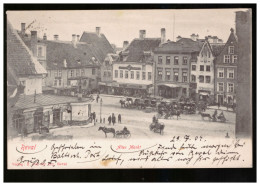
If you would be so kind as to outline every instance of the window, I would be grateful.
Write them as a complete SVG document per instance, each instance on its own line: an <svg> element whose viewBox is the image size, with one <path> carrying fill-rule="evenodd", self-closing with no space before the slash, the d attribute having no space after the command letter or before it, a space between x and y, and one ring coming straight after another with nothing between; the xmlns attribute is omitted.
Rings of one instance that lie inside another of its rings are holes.
<svg viewBox="0 0 260 186"><path fill-rule="evenodd" d="M80 76L80 69L77 69L76 71L76 75L77 77ZM92 70L93 70L93 69L92 68Z"/></svg>
<svg viewBox="0 0 260 186"><path fill-rule="evenodd" d="M234 79L234 69L228 69L227 72L227 78L232 79Z"/></svg>
<svg viewBox="0 0 260 186"><path fill-rule="evenodd" d="M120 78L123 78L123 70L120 70Z"/></svg>
<svg viewBox="0 0 260 186"><path fill-rule="evenodd" d="M232 83L228 83L228 87L227 88L228 92L233 93L234 93L234 84Z"/></svg>
<svg viewBox="0 0 260 186"><path fill-rule="evenodd" d="M104 70L104 75L102 76L106 77L107 76L107 72L105 71Z"/></svg>
<svg viewBox="0 0 260 186"><path fill-rule="evenodd" d="M128 79L128 71L125 71L125 79Z"/></svg>
<svg viewBox="0 0 260 186"><path fill-rule="evenodd" d="M146 72L142 72L142 80L145 80L146 78Z"/></svg>
<svg viewBox="0 0 260 186"><path fill-rule="evenodd" d="M58 73L59 72L55 70L54 73L54 77L57 77Z"/></svg>
<svg viewBox="0 0 260 186"><path fill-rule="evenodd" d="M196 76L194 75L191 76L191 81L194 82L196 82Z"/></svg>
<svg viewBox="0 0 260 186"><path fill-rule="evenodd" d="M96 69L94 67L92 70L92 75L95 75L96 73Z"/></svg>
<svg viewBox="0 0 260 186"><path fill-rule="evenodd" d="M206 67L206 71L210 72L210 65L207 65Z"/></svg>
<svg viewBox="0 0 260 186"><path fill-rule="evenodd" d="M182 75L182 80L183 82L187 82L187 72L183 72Z"/></svg>
<svg viewBox="0 0 260 186"><path fill-rule="evenodd" d="M109 78L110 76L111 78L111 72L109 71L107 73Z"/></svg>
<svg viewBox="0 0 260 186"><path fill-rule="evenodd" d="M158 69L158 80L162 80L162 69Z"/></svg>
<svg viewBox="0 0 260 186"><path fill-rule="evenodd" d="M196 71L196 65L192 65L192 71Z"/></svg>
<svg viewBox="0 0 260 186"><path fill-rule="evenodd" d="M224 63L230 63L230 55L224 55Z"/></svg>
<svg viewBox="0 0 260 186"><path fill-rule="evenodd" d="M134 79L134 71L131 71L131 79Z"/></svg>
<svg viewBox="0 0 260 186"><path fill-rule="evenodd" d="M218 68L218 78L224 78L224 68Z"/></svg>
<svg viewBox="0 0 260 186"><path fill-rule="evenodd" d="M206 76L206 83L210 83L211 81L211 77L210 76Z"/></svg>
<svg viewBox="0 0 260 186"><path fill-rule="evenodd" d="M183 58L183 65L187 65L188 58L186 56L184 57Z"/></svg>
<svg viewBox="0 0 260 186"><path fill-rule="evenodd" d="M54 86L57 86L57 79L55 79L54 82Z"/></svg>
<svg viewBox="0 0 260 186"><path fill-rule="evenodd" d="M229 54L234 54L234 46L229 46Z"/></svg>
<svg viewBox="0 0 260 186"><path fill-rule="evenodd" d="M151 80L152 78L151 72L148 72L148 80Z"/></svg>
<svg viewBox="0 0 260 186"><path fill-rule="evenodd" d="M136 71L136 79L139 80L140 78L140 72L138 71Z"/></svg>
<svg viewBox="0 0 260 186"><path fill-rule="evenodd" d="M178 79L179 73L178 72L174 72L174 81L178 82L179 78Z"/></svg>
<svg viewBox="0 0 260 186"><path fill-rule="evenodd" d="M200 83L204 83L204 76L199 76L199 81Z"/></svg>
<svg viewBox="0 0 260 186"><path fill-rule="evenodd" d="M200 71L204 71L204 65L200 65Z"/></svg>
<svg viewBox="0 0 260 186"><path fill-rule="evenodd" d="M84 76L85 74L85 70L83 69L81 69L81 76Z"/></svg>
<svg viewBox="0 0 260 186"><path fill-rule="evenodd" d="M59 81L59 86L61 86L62 82L61 78Z"/></svg>
<svg viewBox="0 0 260 186"><path fill-rule="evenodd" d="M176 56L174 58L174 65L178 65L179 63L179 58L180 57Z"/></svg>
<svg viewBox="0 0 260 186"><path fill-rule="evenodd" d="M158 56L158 64L162 64L162 56Z"/></svg>
<svg viewBox="0 0 260 186"><path fill-rule="evenodd" d="M224 83L220 82L217 84L217 90L221 92L225 91L224 90Z"/></svg>
<svg viewBox="0 0 260 186"><path fill-rule="evenodd" d="M118 70L115 70L115 78L118 78Z"/></svg>
<svg viewBox="0 0 260 186"><path fill-rule="evenodd" d="M43 48L42 47L38 47L38 57L42 57L43 55Z"/></svg>
<svg viewBox="0 0 260 186"><path fill-rule="evenodd" d="M169 81L170 79L171 73L169 69L167 70L165 70L165 80Z"/></svg>
<svg viewBox="0 0 260 186"><path fill-rule="evenodd" d="M74 70L70 70L70 77L73 77L74 75Z"/></svg>
<svg viewBox="0 0 260 186"><path fill-rule="evenodd" d="M166 65L170 65L170 56L166 56Z"/></svg>
<svg viewBox="0 0 260 186"><path fill-rule="evenodd" d="M58 77L61 77L62 75L62 70L58 70Z"/></svg>
<svg viewBox="0 0 260 186"><path fill-rule="evenodd" d="M232 63L237 63L237 55L233 55L232 58L233 56L232 60Z"/></svg>

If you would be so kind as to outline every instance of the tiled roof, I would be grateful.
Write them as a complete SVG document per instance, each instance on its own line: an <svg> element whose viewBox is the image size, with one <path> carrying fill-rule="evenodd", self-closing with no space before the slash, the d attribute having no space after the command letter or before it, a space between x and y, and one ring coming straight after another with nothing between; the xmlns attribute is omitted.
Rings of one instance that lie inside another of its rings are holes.
<svg viewBox="0 0 260 186"><path fill-rule="evenodd" d="M32 54L28 47L26 46L20 37L17 33L12 27L9 21L7 21L7 62L8 66L12 69L16 76L25 76L41 74L47 73L45 69L43 67Z"/></svg>
<svg viewBox="0 0 260 186"><path fill-rule="evenodd" d="M82 43L80 42L76 44L75 48L71 42L52 41L46 40L44 41L40 41L46 44L47 54L46 56L47 66L48 69L56 69L65 68L64 61L65 59L67 68L72 68L86 66L98 66L100 61L97 58L98 55L90 44Z"/></svg>
<svg viewBox="0 0 260 186"><path fill-rule="evenodd" d="M64 96L60 96L45 94L37 94L36 97L36 101L34 104L34 95L29 95L23 96L25 95L20 95L18 100L15 105L15 109L23 109L34 108L51 105L63 104L70 103L74 103L78 102L78 98L76 97ZM90 102L90 99L86 98L82 98L82 101L80 102Z"/></svg>
<svg viewBox="0 0 260 186"><path fill-rule="evenodd" d="M191 39L187 38L183 38L176 42L170 42L166 43L155 49L155 53L168 53L185 52L191 53L194 52L199 52L203 44L203 42L199 41L194 41Z"/></svg>
<svg viewBox="0 0 260 186"><path fill-rule="evenodd" d="M114 53L114 50L111 45L107 39L104 34L100 34L100 36L99 37L96 33L88 32L83 32L83 33L80 39L80 42L84 42L92 45L93 50L95 50L97 57L100 62L103 62L105 58L108 53Z"/></svg>
<svg viewBox="0 0 260 186"><path fill-rule="evenodd" d="M125 60L123 61L130 62L143 62L143 61L145 58L144 52L147 51L153 52L155 48L159 46L161 41L161 39L159 38L145 38L143 39L134 39L130 44L123 52L126 52L127 54L127 56Z"/></svg>
<svg viewBox="0 0 260 186"><path fill-rule="evenodd" d="M214 56L218 56L221 52L223 49L225 45L226 44L210 44L212 51Z"/></svg>

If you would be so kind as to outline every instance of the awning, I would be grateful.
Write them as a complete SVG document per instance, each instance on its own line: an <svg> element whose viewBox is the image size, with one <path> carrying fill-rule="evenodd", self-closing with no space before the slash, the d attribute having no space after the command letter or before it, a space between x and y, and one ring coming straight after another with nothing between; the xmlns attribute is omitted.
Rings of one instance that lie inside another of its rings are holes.
<svg viewBox="0 0 260 186"><path fill-rule="evenodd" d="M201 92L198 94L203 95L209 95L209 93L205 92Z"/></svg>
<svg viewBox="0 0 260 186"><path fill-rule="evenodd" d="M106 85L106 83L104 82L98 82L98 85Z"/></svg>
<svg viewBox="0 0 260 186"><path fill-rule="evenodd" d="M163 84L158 86L166 86L171 88L175 88L182 87L180 85L172 84Z"/></svg>

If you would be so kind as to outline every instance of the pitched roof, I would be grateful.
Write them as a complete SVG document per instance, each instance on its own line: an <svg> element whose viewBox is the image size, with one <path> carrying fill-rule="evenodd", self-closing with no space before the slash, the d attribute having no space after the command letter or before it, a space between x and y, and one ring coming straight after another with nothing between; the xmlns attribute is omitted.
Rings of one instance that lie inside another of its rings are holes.
<svg viewBox="0 0 260 186"><path fill-rule="evenodd" d="M76 44L76 48L71 42L56 41L42 40L41 42L46 44L46 48L47 52L46 56L47 68L50 69L70 68L74 68L86 66L95 66L99 65L99 62L102 62L97 59L98 54L97 53L93 48L91 44L82 43L80 42ZM64 61L66 61L66 65L65 66Z"/></svg>
<svg viewBox="0 0 260 186"><path fill-rule="evenodd" d="M183 38L175 42L168 42L155 49L154 53L177 53L181 52L186 53L199 52L202 46L203 46L203 42L199 41L194 41L191 39L187 38Z"/></svg>
<svg viewBox="0 0 260 186"><path fill-rule="evenodd" d="M18 100L16 104L15 105L15 109L19 109L34 108L44 106L60 104L73 103L79 102L77 97L65 96L61 96L45 94L37 94L36 97L36 101L34 104L34 96L36 95L29 95L23 96L25 95L20 95ZM88 98L82 98L82 101L80 102L89 102L92 101Z"/></svg>
<svg viewBox="0 0 260 186"><path fill-rule="evenodd" d="M15 75L19 77L20 76L25 76L42 74L47 73L45 69L43 67L32 54L28 47L26 46L20 37L17 33L12 27L9 21L7 21L7 63L9 68L11 68Z"/></svg>
<svg viewBox="0 0 260 186"><path fill-rule="evenodd" d="M159 46L161 42L161 39L159 38L145 38L143 39L134 39L130 44L123 52L126 53L126 59L123 61L130 62L143 62L144 58L145 60L145 56L144 52L153 52L155 48Z"/></svg>
<svg viewBox="0 0 260 186"><path fill-rule="evenodd" d="M83 42L94 45L93 46L93 48L98 55L97 54L97 59L98 57L99 61L103 62L105 58L108 53L114 53L114 50L111 45L107 39L104 34L100 34L100 36L99 36L94 32L83 32L83 33L80 39L80 42Z"/></svg>
<svg viewBox="0 0 260 186"><path fill-rule="evenodd" d="M210 44L212 51L212 52L214 56L218 56L222 51L225 45L226 44Z"/></svg>

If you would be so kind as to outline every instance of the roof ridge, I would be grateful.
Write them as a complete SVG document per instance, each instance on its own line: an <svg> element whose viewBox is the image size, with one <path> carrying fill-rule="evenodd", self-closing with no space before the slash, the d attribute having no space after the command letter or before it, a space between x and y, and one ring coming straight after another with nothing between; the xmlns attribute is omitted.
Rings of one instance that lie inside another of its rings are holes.
<svg viewBox="0 0 260 186"><path fill-rule="evenodd" d="M10 29L12 33L24 48L28 53L30 57L32 62L33 62L35 70L37 73L38 74L46 74L47 72L44 68L33 55L33 54L30 50L25 44L21 38L20 37L16 30L14 30L10 22L8 22L9 24L10 27L11 25Z"/></svg>

